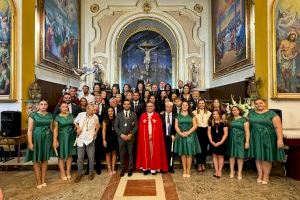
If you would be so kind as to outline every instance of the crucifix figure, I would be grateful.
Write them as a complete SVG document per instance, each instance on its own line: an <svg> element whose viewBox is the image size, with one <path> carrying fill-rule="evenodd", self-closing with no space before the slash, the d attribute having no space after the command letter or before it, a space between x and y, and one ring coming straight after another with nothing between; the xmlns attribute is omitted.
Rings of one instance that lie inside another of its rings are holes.
<svg viewBox="0 0 300 200"><path fill-rule="evenodd" d="M149 70L151 58L151 51L157 48L158 47L152 44L147 41L144 42L140 45L137 47L144 51L145 54L143 63L145 64L146 69L147 73Z"/></svg>

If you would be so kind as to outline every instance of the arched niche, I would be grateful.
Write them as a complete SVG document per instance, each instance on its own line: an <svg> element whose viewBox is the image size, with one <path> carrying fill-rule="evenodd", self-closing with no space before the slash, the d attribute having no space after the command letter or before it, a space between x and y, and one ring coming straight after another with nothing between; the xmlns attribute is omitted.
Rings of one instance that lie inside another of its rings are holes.
<svg viewBox="0 0 300 200"><path fill-rule="evenodd" d="M156 33L166 40L171 50L170 57L170 66L165 66L167 70L171 70L170 72L165 74L167 79L170 84L174 83L178 78L178 46L176 38L172 31L162 22L154 19L144 18L145 19L140 19L132 22L125 27L120 33L117 40L117 67L116 71L119 83L122 83L123 78L125 66L121 65L124 64L124 59L123 55L124 47L127 41L134 36L139 33L152 33L150 32ZM152 69L146 70L145 66L136 66L140 68L139 73L142 79L146 81L148 75L156 76L159 75L157 70L161 70L161 66L154 61L153 64L151 61L150 68ZM152 77L150 81L153 80L159 81ZM145 40L142 37L140 41L141 42ZM170 73L170 79L167 78ZM161 78L161 81L166 81ZM136 55L144 56L140 54ZM153 53L151 57L153 58ZM123 68L123 73L121 72ZM131 75L136 75L135 73ZM151 68L151 66L155 68Z"/></svg>

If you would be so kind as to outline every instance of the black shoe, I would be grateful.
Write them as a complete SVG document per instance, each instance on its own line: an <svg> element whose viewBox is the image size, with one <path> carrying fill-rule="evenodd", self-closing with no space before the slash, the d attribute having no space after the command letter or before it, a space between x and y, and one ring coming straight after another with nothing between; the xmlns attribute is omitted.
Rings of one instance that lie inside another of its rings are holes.
<svg viewBox="0 0 300 200"><path fill-rule="evenodd" d="M89 171L86 171L84 175L89 175Z"/></svg>
<svg viewBox="0 0 300 200"><path fill-rule="evenodd" d="M123 177L125 173L125 172L124 168L122 171L121 169L120 176L121 177Z"/></svg>
<svg viewBox="0 0 300 200"><path fill-rule="evenodd" d="M148 175L150 171L148 170L147 170L143 172L145 174L143 175Z"/></svg>
<svg viewBox="0 0 300 200"><path fill-rule="evenodd" d="M101 175L101 170L99 169L96 170L97 175Z"/></svg>
<svg viewBox="0 0 300 200"><path fill-rule="evenodd" d="M172 168L171 168L167 171L170 173L174 173L174 169Z"/></svg>
<svg viewBox="0 0 300 200"><path fill-rule="evenodd" d="M132 174L132 170L129 170L128 173L128 177L131 177L133 173Z"/></svg>
<svg viewBox="0 0 300 200"><path fill-rule="evenodd" d="M156 171L151 173L152 175L156 175L158 173Z"/></svg>

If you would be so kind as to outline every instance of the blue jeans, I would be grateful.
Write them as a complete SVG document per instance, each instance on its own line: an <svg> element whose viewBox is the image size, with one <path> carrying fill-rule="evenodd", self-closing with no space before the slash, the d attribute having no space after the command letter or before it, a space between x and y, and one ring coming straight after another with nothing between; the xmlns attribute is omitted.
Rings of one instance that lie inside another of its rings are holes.
<svg viewBox="0 0 300 200"><path fill-rule="evenodd" d="M78 158L77 160L78 170L78 174L84 175L83 169L83 165L84 161L85 152L87 152L88 159L90 164L89 165L89 172L90 174L93 173L94 169L95 150L95 140L88 145L83 144L83 147L77 147Z"/></svg>

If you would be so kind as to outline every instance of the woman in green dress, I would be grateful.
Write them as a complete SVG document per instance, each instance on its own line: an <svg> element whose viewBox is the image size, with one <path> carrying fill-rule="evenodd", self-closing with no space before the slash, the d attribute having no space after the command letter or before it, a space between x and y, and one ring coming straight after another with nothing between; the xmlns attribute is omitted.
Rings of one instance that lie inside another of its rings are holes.
<svg viewBox="0 0 300 200"><path fill-rule="evenodd" d="M269 180L269 176L272 166L272 161L282 161L284 158L284 153L283 149L284 145L283 140L283 134L281 122L280 117L273 111L268 110L263 99L259 98L254 101L255 105L255 109L249 113L249 118L251 134L250 139L250 157L255 158L258 175L257 182L263 184L268 184Z"/></svg>
<svg viewBox="0 0 300 200"><path fill-rule="evenodd" d="M45 181L45 177L47 169L48 161L50 157L52 149L51 150L52 138L52 120L53 122L52 114L47 112L48 104L46 100L40 100L38 107L38 111L30 114L28 121L28 130L27 134L28 138L28 149L26 157L26 161L32 161L36 180L36 189L40 189L47 186Z"/></svg>
<svg viewBox="0 0 300 200"><path fill-rule="evenodd" d="M57 115L54 121L53 142L53 147L54 149L58 149L58 157L59 155L58 163L60 171L61 178L62 180L66 180L71 179L71 173L70 173L72 161L72 155L76 155L76 148L74 145L76 138L74 130L74 119L73 115L69 113L68 103L63 102L60 106L60 114ZM66 170L65 168L66 165Z"/></svg>
<svg viewBox="0 0 300 200"><path fill-rule="evenodd" d="M235 162L237 158L238 172L238 180L242 180L242 171L245 154L245 149L248 149L249 147L250 134L249 123L247 119L241 116L242 111L241 110L238 106L233 106L231 109L231 114L228 121L229 127L228 153L229 157L230 156L229 160L230 166L230 178L234 178L235 171L234 170Z"/></svg>
<svg viewBox="0 0 300 200"><path fill-rule="evenodd" d="M180 155L181 157L183 169L183 177L186 178L190 178L191 174L191 172L192 156L198 154L196 153L201 153L201 150L197 135L195 131L197 128L197 121L194 115L192 114L189 103L187 101L183 101L182 103L181 112L176 116L175 123L175 127L176 133L174 147L174 152Z"/></svg>

